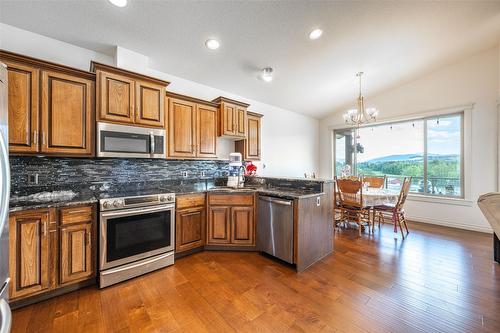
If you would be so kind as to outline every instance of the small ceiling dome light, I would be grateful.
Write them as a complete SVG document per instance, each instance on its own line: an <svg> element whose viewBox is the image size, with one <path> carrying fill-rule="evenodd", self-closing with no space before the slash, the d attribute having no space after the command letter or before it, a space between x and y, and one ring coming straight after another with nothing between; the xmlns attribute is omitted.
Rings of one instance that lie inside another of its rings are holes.
<svg viewBox="0 0 500 333"><path fill-rule="evenodd" d="M269 67L267 67L262 69L261 74L262 79L266 82L271 82L273 79L273 68Z"/></svg>
<svg viewBox="0 0 500 333"><path fill-rule="evenodd" d="M110 3L118 7L125 7L127 4L127 0L108 0Z"/></svg>
<svg viewBox="0 0 500 333"><path fill-rule="evenodd" d="M312 40L315 40L321 37L321 36L323 32L321 29L316 29L312 30L309 34L309 38Z"/></svg>
<svg viewBox="0 0 500 333"><path fill-rule="evenodd" d="M215 39L209 39L207 40L206 40L205 44L208 49L215 50L219 48L220 46L220 42Z"/></svg>

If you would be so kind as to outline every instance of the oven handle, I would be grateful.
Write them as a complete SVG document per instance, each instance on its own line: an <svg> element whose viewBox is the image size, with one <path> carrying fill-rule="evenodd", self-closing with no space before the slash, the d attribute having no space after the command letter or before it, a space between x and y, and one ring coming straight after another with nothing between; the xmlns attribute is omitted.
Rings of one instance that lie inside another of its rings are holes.
<svg viewBox="0 0 500 333"><path fill-rule="evenodd" d="M164 206L160 206L152 208L132 209L124 210L109 212L103 212L101 213L101 217L116 217L123 216L136 215L154 212L164 211L174 209L175 205L162 205Z"/></svg>

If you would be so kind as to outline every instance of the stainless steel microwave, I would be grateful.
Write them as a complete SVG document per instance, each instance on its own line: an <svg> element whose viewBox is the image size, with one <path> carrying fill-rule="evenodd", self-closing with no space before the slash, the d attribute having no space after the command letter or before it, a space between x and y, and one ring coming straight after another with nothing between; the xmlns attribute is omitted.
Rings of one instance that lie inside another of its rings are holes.
<svg viewBox="0 0 500 333"><path fill-rule="evenodd" d="M147 128L134 126L111 124L109 123L97 122L97 157L104 157L140 158L166 158L166 131L162 129Z"/></svg>

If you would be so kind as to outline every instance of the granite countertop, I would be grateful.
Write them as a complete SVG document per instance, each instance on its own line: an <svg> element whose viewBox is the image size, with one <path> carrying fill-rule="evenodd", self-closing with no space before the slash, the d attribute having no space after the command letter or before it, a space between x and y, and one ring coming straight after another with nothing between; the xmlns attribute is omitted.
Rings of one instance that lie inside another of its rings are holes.
<svg viewBox="0 0 500 333"><path fill-rule="evenodd" d="M209 187L208 189L203 186L175 186L170 186L154 187L145 189L123 188L118 188L101 192L94 192L89 190L75 191L77 190L67 191L41 192L25 196L15 196L10 198L9 211L13 212L31 209L53 208L79 205L95 203L104 198L116 198L130 196L151 195L163 193L174 193L178 195L206 192L225 194L234 193L255 193L289 199L303 199L311 197L324 195L324 192L314 192L298 189L258 187L246 187L238 189L234 189L221 186Z"/></svg>

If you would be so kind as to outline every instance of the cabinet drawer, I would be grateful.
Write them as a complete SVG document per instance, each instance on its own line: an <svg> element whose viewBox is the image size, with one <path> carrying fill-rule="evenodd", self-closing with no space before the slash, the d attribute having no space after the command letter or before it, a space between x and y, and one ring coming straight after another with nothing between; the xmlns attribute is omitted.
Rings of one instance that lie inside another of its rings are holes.
<svg viewBox="0 0 500 333"><path fill-rule="evenodd" d="M202 193L198 194L194 194L178 196L176 198L176 208L177 210L187 208L195 207L200 206L204 206L205 204L205 193Z"/></svg>
<svg viewBox="0 0 500 333"><path fill-rule="evenodd" d="M209 197L209 204L212 205L245 205L243 206L250 205L254 204L254 194L210 194Z"/></svg>
<svg viewBox="0 0 500 333"><path fill-rule="evenodd" d="M76 223L92 221L92 206L81 206L77 207L64 208L60 209L60 225L64 225Z"/></svg>

